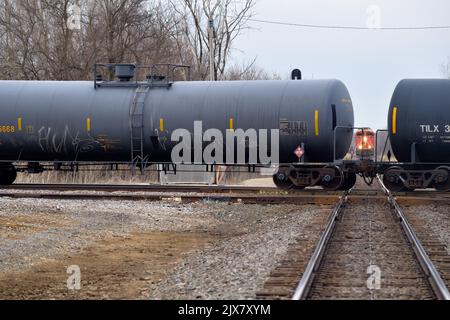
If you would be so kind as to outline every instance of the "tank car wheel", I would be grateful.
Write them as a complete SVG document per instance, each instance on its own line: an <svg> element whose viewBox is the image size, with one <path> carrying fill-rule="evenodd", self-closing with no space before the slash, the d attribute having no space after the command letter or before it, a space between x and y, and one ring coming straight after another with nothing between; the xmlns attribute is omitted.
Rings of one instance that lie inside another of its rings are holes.
<svg viewBox="0 0 450 320"><path fill-rule="evenodd" d="M12 185L16 179L17 177L17 172L14 166L10 165L8 166L4 166L0 167L0 185Z"/></svg>
<svg viewBox="0 0 450 320"><path fill-rule="evenodd" d="M445 179L447 179L440 182L435 182L433 186L437 191L442 191L447 192L445 191L450 191L450 168L448 167L440 167L436 170L445 170L447 174L447 177L440 177Z"/></svg>
<svg viewBox="0 0 450 320"><path fill-rule="evenodd" d="M346 191L350 190L355 186L357 179L357 177L356 173L350 172L345 175L345 179L343 184L341 188L340 188L341 190Z"/></svg>
<svg viewBox="0 0 450 320"><path fill-rule="evenodd" d="M383 183L386 187L388 189L392 192L399 192L407 190L403 182L400 178L400 177L395 171L399 170L399 168L391 168L387 170L386 170L383 176Z"/></svg>
<svg viewBox="0 0 450 320"><path fill-rule="evenodd" d="M287 177L285 173L281 172L279 172L273 176L273 181L277 188L281 189L282 190L290 190L294 188L294 185L292 181Z"/></svg>
<svg viewBox="0 0 450 320"><path fill-rule="evenodd" d="M335 191L339 190L343 186L345 181L344 174L341 169L337 167L333 167L335 171L335 174L333 178L329 175L325 175L322 180L321 185L322 188L327 191Z"/></svg>

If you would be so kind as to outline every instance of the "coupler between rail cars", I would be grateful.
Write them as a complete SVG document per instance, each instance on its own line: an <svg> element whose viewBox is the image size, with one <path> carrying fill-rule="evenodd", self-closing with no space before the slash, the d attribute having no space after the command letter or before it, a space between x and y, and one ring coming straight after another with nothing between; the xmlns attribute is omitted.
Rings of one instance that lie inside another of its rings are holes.
<svg viewBox="0 0 450 320"><path fill-rule="evenodd" d="M399 164L399 165L389 167L381 169L384 172L383 177L383 182L388 189L394 192L408 191L412 191L416 189L422 189L433 188L439 191L450 191L450 166L437 166L432 167L428 165L419 166L417 165L412 166Z"/></svg>
<svg viewBox="0 0 450 320"><path fill-rule="evenodd" d="M11 185L13 184L17 177L17 171L15 167L10 163L0 163L0 185Z"/></svg>

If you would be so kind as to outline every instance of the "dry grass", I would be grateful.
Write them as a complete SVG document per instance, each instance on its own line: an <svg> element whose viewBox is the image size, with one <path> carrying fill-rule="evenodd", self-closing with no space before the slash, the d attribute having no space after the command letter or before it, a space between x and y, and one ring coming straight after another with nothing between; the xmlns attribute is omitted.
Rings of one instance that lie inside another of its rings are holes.
<svg viewBox="0 0 450 320"><path fill-rule="evenodd" d="M134 174L129 170L123 168L119 171L113 171L108 167L90 167L85 171L74 172L56 171L48 171L38 174L19 173L17 178L16 183L27 183L50 184L60 183L63 184L127 184L150 183L158 183L158 176L157 172L147 171L142 174L138 171Z"/></svg>
<svg viewBox="0 0 450 320"><path fill-rule="evenodd" d="M129 168L123 168L119 171L113 171L108 167L93 167L87 169L96 169L89 171L70 172L58 171L49 171L39 174L18 173L16 183L54 184L127 184L140 184L159 183L158 172L153 170L157 169L153 166L142 174L137 170L134 175ZM227 172L224 179L220 184L240 184L244 181L262 177L257 173L250 173L244 168L237 172ZM196 181L184 181L188 184ZM234 167L232 171L238 171Z"/></svg>

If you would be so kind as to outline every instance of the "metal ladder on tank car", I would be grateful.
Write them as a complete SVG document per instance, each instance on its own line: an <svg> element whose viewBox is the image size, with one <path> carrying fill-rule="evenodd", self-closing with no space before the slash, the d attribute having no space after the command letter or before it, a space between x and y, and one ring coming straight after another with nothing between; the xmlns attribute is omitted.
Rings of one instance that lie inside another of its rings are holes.
<svg viewBox="0 0 450 320"><path fill-rule="evenodd" d="M145 167L146 158L144 155L144 107L145 99L149 90L149 85L144 86L138 86L135 92L134 98L130 108L130 126L131 148L131 158L132 172L134 173L135 168L138 166L142 174Z"/></svg>

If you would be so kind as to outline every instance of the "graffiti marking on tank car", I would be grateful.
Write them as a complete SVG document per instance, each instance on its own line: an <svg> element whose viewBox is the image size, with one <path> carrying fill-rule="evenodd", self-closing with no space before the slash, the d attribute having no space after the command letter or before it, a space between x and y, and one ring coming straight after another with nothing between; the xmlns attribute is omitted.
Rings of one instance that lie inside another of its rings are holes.
<svg viewBox="0 0 450 320"><path fill-rule="evenodd" d="M308 131L307 124L305 121L298 121L280 120L280 135L283 136L306 136L308 135Z"/></svg>
<svg viewBox="0 0 450 320"><path fill-rule="evenodd" d="M118 150L120 145L121 140L113 139L110 138L106 135L99 135L96 140L96 142L100 144L101 149L105 152L107 152L113 150Z"/></svg>
<svg viewBox="0 0 450 320"><path fill-rule="evenodd" d="M70 129L66 124L63 134L59 134L57 131L50 128L45 127L41 127L38 133L38 142L40 147L43 152L50 153L63 153L67 154L71 151L75 153L86 153L95 150L99 144L97 140L89 135L87 139L80 139L80 133L72 134L70 131ZM68 147L70 147L70 151Z"/></svg>

